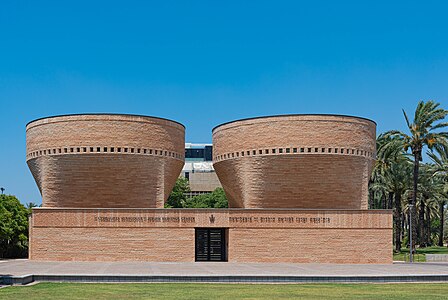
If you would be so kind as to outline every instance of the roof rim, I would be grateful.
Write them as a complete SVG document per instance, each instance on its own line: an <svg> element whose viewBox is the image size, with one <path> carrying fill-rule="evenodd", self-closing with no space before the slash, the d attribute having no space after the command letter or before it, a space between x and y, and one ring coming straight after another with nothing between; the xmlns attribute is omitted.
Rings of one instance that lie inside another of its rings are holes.
<svg viewBox="0 0 448 300"><path fill-rule="evenodd" d="M219 127L229 124L242 121L259 119L275 117L279 117L300 116L326 116L345 117L354 118L368 121L373 123L376 125L378 124L374 121L370 119L363 117L349 115L337 114L281 114L277 115L271 115L245 118L234 120L220 124L216 126L212 129L212 133Z"/></svg>
<svg viewBox="0 0 448 300"><path fill-rule="evenodd" d="M32 123L40 120L53 118L71 116L86 116L84 115L92 116L99 115L108 116L106 115L115 116L123 116L151 118L168 121L181 125L185 130L186 126L181 123L180 122L165 118L147 115L132 114L120 113L76 113L74 114L65 114L48 116L35 119L27 123L26 126L27 126Z"/></svg>

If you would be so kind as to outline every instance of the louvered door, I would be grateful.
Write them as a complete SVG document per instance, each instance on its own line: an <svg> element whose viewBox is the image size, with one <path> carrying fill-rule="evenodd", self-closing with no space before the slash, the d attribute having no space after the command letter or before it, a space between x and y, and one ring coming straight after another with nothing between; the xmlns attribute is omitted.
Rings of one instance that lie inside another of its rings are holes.
<svg viewBox="0 0 448 300"><path fill-rule="evenodd" d="M221 228L196 228L195 239L195 257L196 261L226 261L226 248L225 229Z"/></svg>

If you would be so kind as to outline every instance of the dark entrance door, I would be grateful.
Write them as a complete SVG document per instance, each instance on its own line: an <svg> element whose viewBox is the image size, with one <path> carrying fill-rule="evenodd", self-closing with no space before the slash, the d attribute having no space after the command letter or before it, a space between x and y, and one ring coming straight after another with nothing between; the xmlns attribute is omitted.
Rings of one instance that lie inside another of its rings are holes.
<svg viewBox="0 0 448 300"><path fill-rule="evenodd" d="M195 233L195 261L226 261L226 249L225 228L196 228Z"/></svg>

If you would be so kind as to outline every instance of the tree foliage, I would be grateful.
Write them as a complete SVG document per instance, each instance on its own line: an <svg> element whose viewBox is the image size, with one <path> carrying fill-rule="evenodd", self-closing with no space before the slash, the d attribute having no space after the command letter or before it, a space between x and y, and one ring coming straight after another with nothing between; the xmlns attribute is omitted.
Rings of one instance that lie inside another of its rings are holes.
<svg viewBox="0 0 448 300"><path fill-rule="evenodd" d="M402 140L398 138L380 134L377 139L377 159L373 169L371 183L369 188L371 197L370 202L370 208L393 209L394 225L394 239L396 251L401 251L403 211L402 200L405 193L411 185L412 164L409 158L404 151Z"/></svg>
<svg viewBox="0 0 448 300"><path fill-rule="evenodd" d="M165 205L166 208L180 208L184 207L187 198L186 194L191 191L190 190L189 183L187 179L183 177L179 177L176 181L175 185L170 195L169 196Z"/></svg>
<svg viewBox="0 0 448 300"><path fill-rule="evenodd" d="M28 218L29 212L19 201L15 196L9 195L0 195L0 258L6 258L25 257L27 256L28 242Z"/></svg>
<svg viewBox="0 0 448 300"><path fill-rule="evenodd" d="M199 195L189 198L186 202L184 207L187 208L228 208L228 202L224 192L223 188L218 187L211 193Z"/></svg>
<svg viewBox="0 0 448 300"><path fill-rule="evenodd" d="M438 223L438 246L443 246L443 242L445 238L445 224L446 220L445 215L445 207L447 203L448 195L448 149L439 148L437 152L438 152L439 156L433 152L429 152L428 155L432 162L431 169L432 176L438 179L439 184L437 189L438 197L438 212L439 218Z"/></svg>
<svg viewBox="0 0 448 300"><path fill-rule="evenodd" d="M446 188L446 172L447 168L445 159L448 148L448 133L443 131L448 125L444 120L448 114L447 110L440 108L440 104L433 101L420 101L417 106L412 123L404 109L403 112L409 133L392 130L378 136L377 143L377 161L372 173L369 189L369 200L370 208L394 208L394 241L396 245L395 250L400 251L401 241L408 241L406 234L409 230L409 212L412 212L412 229L413 245L425 246L432 245L437 238L439 245L443 245L443 233L445 206L447 197ZM421 163L423 159L422 152L425 146L432 151L427 155L432 159L433 164ZM438 230L434 230L435 223L439 225Z"/></svg>
<svg viewBox="0 0 448 300"><path fill-rule="evenodd" d="M187 193L189 193L190 189L188 180L183 177L179 177L169 197L165 206L167 208L228 208L228 202L223 189L219 187L215 189L212 193L203 194L192 197L187 197Z"/></svg>

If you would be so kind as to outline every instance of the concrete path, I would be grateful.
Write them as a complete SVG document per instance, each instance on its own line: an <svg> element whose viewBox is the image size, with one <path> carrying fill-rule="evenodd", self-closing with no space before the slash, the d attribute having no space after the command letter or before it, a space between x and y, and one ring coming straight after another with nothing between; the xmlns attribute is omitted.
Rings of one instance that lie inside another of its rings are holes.
<svg viewBox="0 0 448 300"><path fill-rule="evenodd" d="M217 262L179 263L133 262L56 262L31 261L24 259L16 260L0 260L0 275L25 275L29 274L50 275L131 275L174 276L201 276L212 275L235 276L258 276L262 275L273 276L354 276L415 275L448 275L448 263L399 263L379 265L363 264L350 265L344 264L297 264L275 263L239 263Z"/></svg>
<svg viewBox="0 0 448 300"><path fill-rule="evenodd" d="M129 262L54 262L32 261L24 259L18 260L0 260L0 276L18 277L27 275L42 276L38 278L60 278L70 276L77 278L89 276L93 278L98 278L102 276L115 277L125 277L136 276L140 278L146 277L181 278L212 278L224 277L247 278L271 278L275 277L284 278L335 278L339 279L346 278L358 278L362 277L373 278L412 277L419 278L423 276L438 278L437 282L448 280L448 263L400 263L377 265L317 264L243 263L214 262L182 263Z"/></svg>

